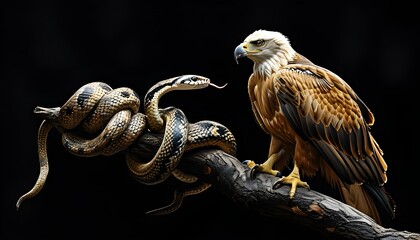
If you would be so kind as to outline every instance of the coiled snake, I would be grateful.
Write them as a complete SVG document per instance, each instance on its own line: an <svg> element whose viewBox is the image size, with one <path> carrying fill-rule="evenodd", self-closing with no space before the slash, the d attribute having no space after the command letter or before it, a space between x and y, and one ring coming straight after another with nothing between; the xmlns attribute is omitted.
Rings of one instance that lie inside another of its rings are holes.
<svg viewBox="0 0 420 240"><path fill-rule="evenodd" d="M125 150L147 129L151 131L156 131L164 134L161 145L153 158L148 162L141 161L132 153L126 152L126 161L129 171L136 180L144 184L157 184L165 180L171 175L186 183L191 183L191 187L183 190L176 190L174 200L170 205L148 212L152 214L164 214L172 212L179 208L183 198L188 195L200 193L210 187L209 183L197 181L196 177L183 172L177 168L184 152L196 148L206 146L215 146L232 155L236 155L236 141L229 129L217 122L206 120L194 123L189 123L185 115L180 109L173 107L160 109L158 105L160 98L168 92L175 90L201 89L210 86L218 88L224 88L211 83L209 79L198 75L184 75L163 80L157 83L149 89L144 98L145 115L139 112L140 100L136 92L129 88L123 87L112 89L108 84L101 82L91 82L78 89L62 107L50 108L36 107L34 113L44 118L39 128L37 141L40 167L40 172L37 180L32 189L18 199L16 206L17 210L24 200L34 197L44 186L49 171L47 151L47 137L50 130L55 128L62 133L62 144L72 154L83 157L89 157L101 155L109 156Z"/></svg>

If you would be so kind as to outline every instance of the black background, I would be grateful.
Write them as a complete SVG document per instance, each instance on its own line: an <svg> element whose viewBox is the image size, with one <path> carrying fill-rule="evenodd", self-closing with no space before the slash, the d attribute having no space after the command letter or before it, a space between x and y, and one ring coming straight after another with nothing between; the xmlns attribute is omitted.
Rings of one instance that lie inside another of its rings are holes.
<svg viewBox="0 0 420 240"><path fill-rule="evenodd" d="M207 119L217 121L230 128L238 140L238 160L252 159L263 162L267 154L269 139L258 127L252 116L247 93L247 80L252 70L252 61L245 59L237 65L233 57L233 49L248 35L258 29L277 30L288 36L294 48L317 64L330 69L347 81L375 114L376 122L371 131L384 151L389 168L387 188L397 203L396 220L387 226L401 230L420 232L420 225L416 219L420 213L418 202L418 156L414 154L418 143L417 82L418 70L417 63L419 26L414 6L402 3L371 2L289 1L201 1L193 3L146 1L85 1L81 3L70 1L18 1L1 5L1 74L2 94L1 114L2 118L1 203L0 239L23 239L88 237L94 239L115 235L122 239L141 239L155 237L182 237L186 239L241 238L300 236L310 233L316 238L317 233L284 221L270 221L238 208L228 199L212 188L202 194L186 198L181 208L170 216L150 217L143 215L146 211L168 204L171 200L175 182L170 180L156 186L146 186L136 182L129 176L123 156L83 158L72 155L63 148L57 131L51 130L48 141L50 171L46 184L37 196L23 203L19 212L14 209L18 198L32 187L39 173L36 138L41 119L32 114L35 106L60 107L80 86L93 81L103 81L115 88L122 86L132 87L141 97L157 81L184 74L196 74L208 77L217 84L229 83L222 91L211 88L194 91L169 93L162 98L160 106L172 105L181 108L191 122ZM312 189L323 191L322 187L313 182Z"/></svg>

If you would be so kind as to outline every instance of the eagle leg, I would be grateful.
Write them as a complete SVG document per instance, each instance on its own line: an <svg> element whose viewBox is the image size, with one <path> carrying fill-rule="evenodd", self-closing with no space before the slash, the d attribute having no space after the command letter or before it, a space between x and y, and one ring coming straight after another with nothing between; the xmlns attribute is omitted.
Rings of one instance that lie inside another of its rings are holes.
<svg viewBox="0 0 420 240"><path fill-rule="evenodd" d="M244 162L250 169L250 176L252 179L255 178L256 173L259 172L267 173L274 176L279 177L281 177L282 176L280 171L276 170L273 169L273 165L275 160L274 157L275 156L272 156L266 161L262 164L258 164L251 160L244 161Z"/></svg>
<svg viewBox="0 0 420 240"><path fill-rule="evenodd" d="M310 190L310 188L307 182L301 181L300 178L299 169L295 162L292 172L287 176L285 176L277 180L273 185L273 189L276 189L286 184L291 185L291 187L289 193L289 199L293 199L296 192L297 187L302 187L307 189Z"/></svg>

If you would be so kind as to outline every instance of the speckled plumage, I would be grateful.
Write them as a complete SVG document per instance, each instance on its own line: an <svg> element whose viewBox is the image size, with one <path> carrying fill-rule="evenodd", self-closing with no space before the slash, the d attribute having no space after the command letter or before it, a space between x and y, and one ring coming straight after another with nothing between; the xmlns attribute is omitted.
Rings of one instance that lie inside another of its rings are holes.
<svg viewBox="0 0 420 240"><path fill-rule="evenodd" d="M279 184L290 184L309 188L306 182L300 181L300 176L312 177L319 173L324 180L340 192L344 201L350 205L359 209L381 223L381 218L378 207L389 217L394 218L394 203L383 187L387 180L386 172L388 167L383 158L383 153L370 131L374 121L374 117L371 111L346 82L337 75L327 69L316 65L293 49L287 37L278 32L262 30L257 30L246 38L235 50L235 58L247 57L254 62L253 72L248 80L248 91L254 116L263 130L272 137L267 160L262 164L248 164L256 170L276 175L278 169L282 171L291 159L294 163L294 169L290 175L278 180ZM293 198L296 190L292 186L289 197Z"/></svg>

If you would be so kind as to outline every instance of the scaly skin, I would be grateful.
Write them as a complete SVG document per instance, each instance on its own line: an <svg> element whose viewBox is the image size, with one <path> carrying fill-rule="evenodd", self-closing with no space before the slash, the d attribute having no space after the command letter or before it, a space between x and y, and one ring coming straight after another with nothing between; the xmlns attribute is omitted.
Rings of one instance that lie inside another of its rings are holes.
<svg viewBox="0 0 420 240"><path fill-rule="evenodd" d="M49 131L54 127L62 133L63 146L74 155L85 157L90 157L100 155L108 156L119 152L129 147L146 128L156 131L165 130L164 139L161 146L155 156L147 163L141 162L127 152L127 164L134 177L145 184L155 184L163 181L176 170L175 175L186 182L196 182L193 176L184 173L176 168L184 151L198 147L215 146L220 148L231 154L236 154L236 143L232 133L223 125L210 121L203 121L191 126L182 111L173 107L162 110L158 108L158 100L166 93L173 90L184 90L204 88L210 86L221 88L211 83L209 79L195 75L186 75L161 81L149 90L145 98L145 107L146 115L138 113L140 102L136 93L128 88L113 89L107 84L100 82L95 82L87 84L78 89L62 107L50 108L37 107L34 112L45 120L40 125L38 136L38 146L40 169L38 180L30 191L20 197L16 204L18 210L23 201L33 197L41 190L45 183L48 173L47 138ZM207 183L196 183L201 186L194 185L192 190L185 190L185 194L179 194L183 197L187 195L196 194L208 188ZM89 135L98 134L95 138L86 138L79 135L81 129ZM173 210L180 206L176 205L170 206Z"/></svg>

